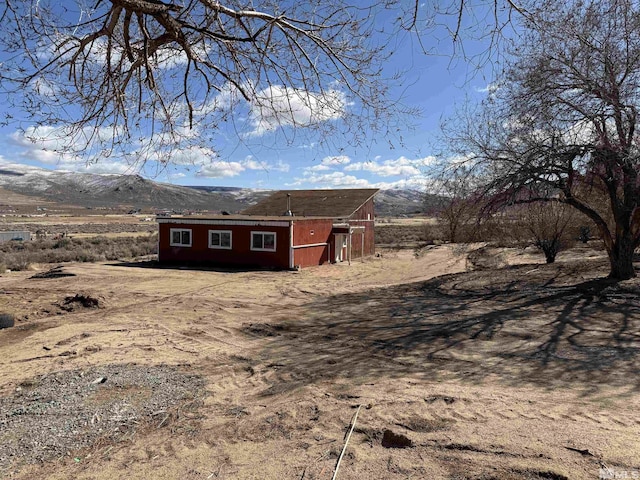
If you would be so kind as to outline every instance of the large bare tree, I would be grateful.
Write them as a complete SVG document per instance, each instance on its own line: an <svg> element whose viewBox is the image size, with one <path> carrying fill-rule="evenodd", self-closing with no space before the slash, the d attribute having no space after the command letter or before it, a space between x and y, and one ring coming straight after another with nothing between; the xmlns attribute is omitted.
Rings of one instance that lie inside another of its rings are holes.
<svg viewBox="0 0 640 480"><path fill-rule="evenodd" d="M640 148L637 129L640 100L640 5L634 0L579 0L567 2L546 1L529 10L523 20L522 37L514 44L502 78L483 106L472 115L465 115L445 128L458 152L468 155L465 167L486 178L484 193L492 198L495 205L532 202L561 202L575 208L593 221L601 233L610 261L610 278L625 279L635 276L633 255L640 242Z"/></svg>
<svg viewBox="0 0 640 480"><path fill-rule="evenodd" d="M462 38L463 20L474 12L468 1L405 2L401 0L370 0L365 2L344 0L263 1L229 0L4 0L0 5L0 94L20 109L7 111L5 121L16 124L15 111L22 111L21 123L29 137L55 136L69 141L48 141L52 149L75 148L101 156L131 152L138 158L169 161L176 145L197 147L211 145L227 122L243 140L285 127L289 133L310 128L328 141L339 136L341 142L359 146L376 139L386 141L396 135L404 114L416 113L389 95L389 89L401 81L401 76L391 78L382 71L399 33L418 35L440 18L457 46ZM486 16L475 20L480 37L485 31L484 19L489 16L486 29L496 33L508 22L515 5L509 0L487 0L480 3Z"/></svg>
<svg viewBox="0 0 640 480"><path fill-rule="evenodd" d="M28 114L24 120L40 126L64 126L64 134L84 138L86 146L98 142L111 149L137 142L153 148L153 154L161 159L178 141L199 145L216 134L222 123L246 116L248 127L240 135L260 134L283 126L320 128L328 139L338 129L351 128L350 142L358 145L367 129L389 128L400 108L386 96L389 86L381 72L387 53L385 26L376 23L380 5L362 7L339 0L330 2L324 0L247 2L239 0L99 0L93 1L5 0L0 8L0 46L4 53L0 67L0 85L8 102L12 101Z"/></svg>

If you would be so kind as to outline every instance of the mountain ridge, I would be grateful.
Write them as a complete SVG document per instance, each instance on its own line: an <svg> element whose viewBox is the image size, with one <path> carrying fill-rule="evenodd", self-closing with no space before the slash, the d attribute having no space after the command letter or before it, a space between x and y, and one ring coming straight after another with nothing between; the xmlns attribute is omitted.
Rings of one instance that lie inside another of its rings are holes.
<svg viewBox="0 0 640 480"><path fill-rule="evenodd" d="M91 208L104 207L112 207L181 211L203 210L204 211L237 213L254 204L269 194L274 190L216 186L191 186L177 185L146 179L138 175L80 173L74 172L54 171L18 164L0 163L0 187L15 193L57 203ZM423 212L425 203L425 193L413 190L382 190L375 196L376 216L402 216Z"/></svg>

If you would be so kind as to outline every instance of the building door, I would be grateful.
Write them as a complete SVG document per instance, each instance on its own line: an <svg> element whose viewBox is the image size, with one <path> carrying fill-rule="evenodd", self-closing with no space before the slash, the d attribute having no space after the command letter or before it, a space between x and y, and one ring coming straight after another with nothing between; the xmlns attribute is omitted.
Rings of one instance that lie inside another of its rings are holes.
<svg viewBox="0 0 640 480"><path fill-rule="evenodd" d="M335 262L338 263L344 261L346 258L347 235L341 234L335 234Z"/></svg>

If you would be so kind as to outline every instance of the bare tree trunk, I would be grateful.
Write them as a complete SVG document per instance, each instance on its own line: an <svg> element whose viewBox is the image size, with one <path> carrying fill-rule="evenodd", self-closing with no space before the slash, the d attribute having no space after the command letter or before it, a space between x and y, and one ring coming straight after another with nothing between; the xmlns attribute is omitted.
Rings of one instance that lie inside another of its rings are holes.
<svg viewBox="0 0 640 480"><path fill-rule="evenodd" d="M631 232L623 232L613 243L608 252L610 263L610 271L609 278L624 280L636 277L636 273L633 265L634 249L634 242Z"/></svg>
<svg viewBox="0 0 640 480"><path fill-rule="evenodd" d="M457 224L458 220L454 218L453 217L450 221L449 232L449 239L450 243L456 243L457 239L457 234L456 236L457 230Z"/></svg>
<svg viewBox="0 0 640 480"><path fill-rule="evenodd" d="M544 253L547 264L554 263L557 255L560 249L560 242L559 238L554 238L552 239L544 239L536 242L536 246Z"/></svg>

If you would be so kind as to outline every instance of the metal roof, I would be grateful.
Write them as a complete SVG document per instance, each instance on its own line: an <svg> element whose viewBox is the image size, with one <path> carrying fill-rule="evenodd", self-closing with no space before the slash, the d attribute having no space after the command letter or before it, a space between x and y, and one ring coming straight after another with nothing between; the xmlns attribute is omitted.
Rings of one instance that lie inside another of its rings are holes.
<svg viewBox="0 0 640 480"><path fill-rule="evenodd" d="M349 218L362 206L377 193L379 189L335 189L333 190L283 190L276 192L255 205L248 208L242 212L243 215L260 216L282 216L287 210L287 195L290 195L290 207L294 216L301 217Z"/></svg>

